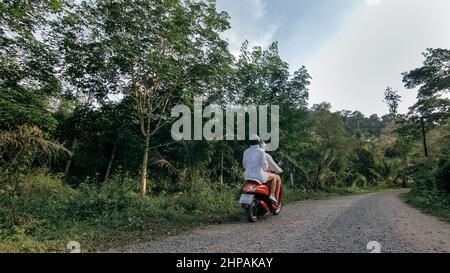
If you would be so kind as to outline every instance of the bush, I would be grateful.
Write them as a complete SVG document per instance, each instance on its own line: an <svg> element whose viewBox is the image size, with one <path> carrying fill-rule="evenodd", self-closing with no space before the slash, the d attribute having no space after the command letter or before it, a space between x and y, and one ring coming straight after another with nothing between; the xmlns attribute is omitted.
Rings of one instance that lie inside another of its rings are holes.
<svg viewBox="0 0 450 273"><path fill-rule="evenodd" d="M450 157L448 154L444 154L439 157L430 157L417 160L414 165L413 170L413 174L415 181L413 188L414 192L431 191L433 190L445 192L450 195Z"/></svg>
<svg viewBox="0 0 450 273"><path fill-rule="evenodd" d="M99 186L92 184L87 180L80 185L79 190L80 193L77 200L73 204L73 211L78 220L84 220L95 217L104 217L113 214L120 213L128 208L133 199L139 198L137 191L138 182L125 175L119 173L113 176Z"/></svg>
<svg viewBox="0 0 450 273"><path fill-rule="evenodd" d="M435 190L430 190L426 191L417 192L419 191L414 191L406 195L406 201L411 204L420 208L426 212L441 218L446 221L450 221L450 195L444 192L440 192Z"/></svg>
<svg viewBox="0 0 450 273"><path fill-rule="evenodd" d="M13 182L18 184L18 189L14 192L14 195L9 195L9 206L19 213L26 215L30 215L35 219L42 222L40 224L53 224L59 222L63 218L65 219L69 217L68 210L71 204L78 194L77 191L62 183L60 178L52 175L46 174L44 170L39 170L31 175L23 176L14 176L9 179L15 179L19 180Z"/></svg>
<svg viewBox="0 0 450 273"><path fill-rule="evenodd" d="M450 194L450 156L447 155L440 158L434 171L436 183L436 186L438 190L446 192L448 194Z"/></svg>
<svg viewBox="0 0 450 273"><path fill-rule="evenodd" d="M412 174L414 179L413 191L419 192L432 190L435 189L435 181L433 171L435 165L435 161L429 157L424 159L419 159L414 162L412 170Z"/></svg>
<svg viewBox="0 0 450 273"><path fill-rule="evenodd" d="M31 234L39 229L39 221L38 221L29 215L21 213L11 207L4 206L6 202L3 197L0 201L1 204L3 204L0 208L0 238L5 239L19 235L27 235Z"/></svg>
<svg viewBox="0 0 450 273"><path fill-rule="evenodd" d="M437 157L430 157L417 160L414 165L413 172L415 180L412 192L406 196L406 200L412 204L422 209L427 212L442 218L450 222L450 158L448 153L444 153Z"/></svg>

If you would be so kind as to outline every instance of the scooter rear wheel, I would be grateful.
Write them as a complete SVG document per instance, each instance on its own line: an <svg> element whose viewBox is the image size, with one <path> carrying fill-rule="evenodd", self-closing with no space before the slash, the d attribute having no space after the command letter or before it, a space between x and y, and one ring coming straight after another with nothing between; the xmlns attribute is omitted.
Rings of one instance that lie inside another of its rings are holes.
<svg viewBox="0 0 450 273"><path fill-rule="evenodd" d="M246 211L246 216L248 221L251 222L256 222L258 219L258 214L259 210L258 208L258 204L256 200L255 200L245 209Z"/></svg>

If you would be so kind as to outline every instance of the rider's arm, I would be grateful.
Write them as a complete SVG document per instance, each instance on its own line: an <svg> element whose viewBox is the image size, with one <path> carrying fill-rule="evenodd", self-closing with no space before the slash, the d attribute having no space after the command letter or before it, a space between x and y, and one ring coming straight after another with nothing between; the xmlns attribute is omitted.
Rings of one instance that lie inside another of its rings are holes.
<svg viewBox="0 0 450 273"><path fill-rule="evenodd" d="M265 154L264 150L261 149L260 151L261 153L261 165L263 170L266 171L268 170L269 166L269 164L265 156Z"/></svg>
<svg viewBox="0 0 450 273"><path fill-rule="evenodd" d="M265 156L268 163L270 169L271 169L277 173L278 173L278 174L283 172L283 170L277 165L273 159L269 154L265 153Z"/></svg>

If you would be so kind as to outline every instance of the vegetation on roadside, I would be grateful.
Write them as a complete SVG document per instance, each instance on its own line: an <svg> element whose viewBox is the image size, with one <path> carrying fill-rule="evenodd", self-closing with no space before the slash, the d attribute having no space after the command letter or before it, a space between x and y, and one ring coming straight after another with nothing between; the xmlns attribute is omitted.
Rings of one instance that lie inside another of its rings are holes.
<svg viewBox="0 0 450 273"><path fill-rule="evenodd" d="M438 217L446 221L450 221L450 184L449 180L450 174L450 158L448 153L436 158L421 159L417 164L415 171L416 180L412 188L412 191L404 196L405 201L412 205L417 207L425 212Z"/></svg>
<svg viewBox="0 0 450 273"><path fill-rule="evenodd" d="M79 188L74 189L62 182L61 178L51 174L44 170L37 170L32 174L16 178L20 186L16 189L14 197L2 195L0 201L3 205L0 209L0 252L64 252L67 243L71 241L80 242L83 252L104 250L142 241L146 241L163 236L176 234L190 229L198 225L234 221L243 221L244 213L238 202L241 185L227 185L213 184L200 180L195 191L187 193L178 193L143 196L139 194L139 184L137 179L133 179L123 173L117 173L99 187L86 181ZM294 201L309 199L319 199L348 194L364 193L374 189L346 188L331 188L318 192L305 192L287 187L285 191L285 204Z"/></svg>
<svg viewBox="0 0 450 273"><path fill-rule="evenodd" d="M414 192L410 192L404 195L404 200L408 203L420 209L426 213L433 215L445 221L450 222L450 201L449 194L442 192L436 191L430 190L432 191Z"/></svg>

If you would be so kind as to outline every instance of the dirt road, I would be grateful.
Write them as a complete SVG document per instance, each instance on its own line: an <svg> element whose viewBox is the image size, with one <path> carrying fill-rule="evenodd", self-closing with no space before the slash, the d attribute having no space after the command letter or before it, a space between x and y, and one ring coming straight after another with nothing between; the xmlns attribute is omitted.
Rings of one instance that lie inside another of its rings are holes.
<svg viewBox="0 0 450 273"><path fill-rule="evenodd" d="M367 248L368 242L375 241L380 244L381 252L450 252L450 225L430 216L424 214L404 203L398 196L406 190L396 190L390 191L341 197L326 200L304 201L288 204L279 216L269 216L256 223L238 223L206 226L186 234L165 239L126 247L123 251L132 252L280 252L370 252Z"/></svg>

